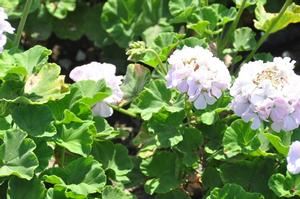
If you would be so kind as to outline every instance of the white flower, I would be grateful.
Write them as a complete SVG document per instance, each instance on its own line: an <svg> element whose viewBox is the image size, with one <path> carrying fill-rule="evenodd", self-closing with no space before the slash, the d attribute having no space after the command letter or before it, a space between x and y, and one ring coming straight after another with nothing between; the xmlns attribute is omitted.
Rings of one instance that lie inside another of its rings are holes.
<svg viewBox="0 0 300 199"><path fill-rule="evenodd" d="M7 15L2 7L0 7L0 54L3 51L4 47L5 43L6 45L7 38L5 34L5 33L9 33L12 34L14 31L14 29L6 19L8 18Z"/></svg>
<svg viewBox="0 0 300 199"><path fill-rule="evenodd" d="M193 102L196 109L205 109L207 105L210 105L216 102L217 99L222 95L222 91L229 87L231 78L228 70L224 63L213 55L210 51L199 46L193 48L185 46L180 50L175 50L171 56L169 57L168 62L171 66L166 77L167 81L167 88L177 88L180 92L185 93L189 96L189 100Z"/></svg>
<svg viewBox="0 0 300 199"><path fill-rule="evenodd" d="M292 174L296 174L300 173L300 142L298 141L294 141L290 146L290 147L287 159L287 170Z"/></svg>
<svg viewBox="0 0 300 199"><path fill-rule="evenodd" d="M289 131L298 127L300 123L300 88L298 85L300 78L293 70L295 62L288 58L283 58L277 57L271 62L256 61L247 63L242 66L238 76L231 88L230 93L234 98L231 104L233 111L239 116L247 122L253 119L252 128L256 129L260 127L262 121L270 121L272 129L278 132L281 130Z"/></svg>
<svg viewBox="0 0 300 199"><path fill-rule="evenodd" d="M97 103L93 108L93 111L94 115L98 115L104 117L108 117L112 115L113 111L111 107L107 104L116 104L121 101L123 97L123 93L120 87L120 86L122 82L123 76L117 76L115 75L116 71L116 66L112 64L106 63L91 62L90 64L79 66L73 69L70 74L70 78L75 81L88 80L93 80L95 81L104 80L106 84L112 91L112 95L106 98L101 102Z"/></svg>

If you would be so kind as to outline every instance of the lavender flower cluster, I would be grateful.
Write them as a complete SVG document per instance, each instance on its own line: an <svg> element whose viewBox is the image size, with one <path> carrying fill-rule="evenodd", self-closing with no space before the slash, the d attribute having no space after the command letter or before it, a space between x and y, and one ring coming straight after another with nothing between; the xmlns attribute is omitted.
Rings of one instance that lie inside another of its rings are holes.
<svg viewBox="0 0 300 199"><path fill-rule="evenodd" d="M185 46L180 50L175 50L171 56L169 57L168 62L171 66L166 76L168 88L176 88L182 93L186 93L189 99L194 105L196 109L205 109L207 105L211 105L215 103L218 98L222 95L222 91L229 88L230 84L231 78L230 74L225 64L221 60L214 56L210 51L199 46L193 48Z"/></svg>
<svg viewBox="0 0 300 199"><path fill-rule="evenodd" d="M247 122L253 119L252 128L255 129L259 128L263 121L269 122L271 123L271 127L274 131L278 132L282 130L286 131L290 131L298 127L300 123L300 90L299 86L300 78L293 70L295 62L288 58L281 58L277 57L271 62L265 62L260 61L250 62L242 66L238 76L234 82L230 90L230 93L233 97L231 105L235 113Z"/></svg>

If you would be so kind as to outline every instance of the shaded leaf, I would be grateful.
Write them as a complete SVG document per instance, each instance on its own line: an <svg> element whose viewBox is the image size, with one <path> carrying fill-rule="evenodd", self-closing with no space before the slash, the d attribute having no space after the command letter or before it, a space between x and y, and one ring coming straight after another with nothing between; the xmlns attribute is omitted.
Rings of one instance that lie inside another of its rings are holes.
<svg viewBox="0 0 300 199"><path fill-rule="evenodd" d="M7 194L7 199L43 199L45 198L46 190L45 185L39 179L35 178L34 178L31 180L30 181L21 179L14 177L9 180Z"/></svg>
<svg viewBox="0 0 300 199"><path fill-rule="evenodd" d="M184 99L183 95L178 95L174 93L172 93L172 90L166 88L165 81L161 80L154 80L149 83L145 88L133 102L131 105L131 109L135 112L140 113L142 118L145 120L149 120L152 116L152 114L159 112L162 108L170 112L179 112L184 109Z"/></svg>
<svg viewBox="0 0 300 199"><path fill-rule="evenodd" d="M106 177L104 171L99 163L95 160L91 158L80 158L71 162L63 168L54 168L50 169L46 172L44 176L45 182L47 182L55 185L55 187L61 187L66 189L65 195L71 197L79 197L86 196L91 193L95 193L99 191L103 188L106 183Z"/></svg>
<svg viewBox="0 0 300 199"><path fill-rule="evenodd" d="M36 155L32 152L36 147L34 141L28 138L24 138L28 135L20 130L7 130L4 135L4 143L0 147L0 177L13 175L29 180L33 177L35 169L37 168L39 164Z"/></svg>
<svg viewBox="0 0 300 199"><path fill-rule="evenodd" d="M156 193L165 193L170 191L173 189L177 188L180 184L181 179L179 175L181 164L180 166L179 160L175 153L167 152L161 152L153 154L155 156L145 159L143 159L140 168L143 174L151 178L145 183L144 187L146 192L151 194Z"/></svg>
<svg viewBox="0 0 300 199"><path fill-rule="evenodd" d="M247 192L240 186L236 184L224 184L226 185L222 188L214 188L211 192L207 199L221 199L219 198L226 199L238 198L249 199L264 199L264 196L258 193L251 193Z"/></svg>

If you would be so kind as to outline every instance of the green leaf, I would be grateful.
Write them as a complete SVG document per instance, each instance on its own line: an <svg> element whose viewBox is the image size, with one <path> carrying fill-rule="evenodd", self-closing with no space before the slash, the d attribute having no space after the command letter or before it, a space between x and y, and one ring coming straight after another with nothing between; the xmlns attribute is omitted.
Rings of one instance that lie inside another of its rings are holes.
<svg viewBox="0 0 300 199"><path fill-rule="evenodd" d="M218 168L212 167L208 166L210 167L206 167L203 173L202 178L202 182L205 190L210 189L217 187L219 187L223 185L220 175L220 172Z"/></svg>
<svg viewBox="0 0 300 199"><path fill-rule="evenodd" d="M24 52L15 54L13 55L15 60L15 64L18 66L21 66L26 68L28 74L31 74L38 70L42 65L46 64L48 59L49 55L51 55L52 51L42 46L38 45L35 46ZM59 70L57 69L52 69L55 70Z"/></svg>
<svg viewBox="0 0 300 199"><path fill-rule="evenodd" d="M191 197L186 193L182 191L178 190L173 190L173 191L163 194L159 194L154 198L157 199L191 199Z"/></svg>
<svg viewBox="0 0 300 199"><path fill-rule="evenodd" d="M123 48L127 48L129 43L134 40L137 40L140 35L148 28L155 25L160 23L160 18L168 18L169 15L167 7L167 1L153 0L141 0L137 1L133 0L108 0L104 5L102 11L101 18L102 26L106 31L114 40L119 46Z"/></svg>
<svg viewBox="0 0 300 199"><path fill-rule="evenodd" d="M252 152L256 151L260 146L260 142L258 136L258 130L253 130L251 129L251 125L250 123L246 123L242 120L240 119L233 122L230 127L227 128L224 134L223 143L224 148L224 152L228 157L232 157L240 153L250 154Z"/></svg>
<svg viewBox="0 0 300 199"><path fill-rule="evenodd" d="M196 37L189 37L181 40L180 41L177 47L180 49L184 47L183 46L193 47L200 46L207 48L205 47L207 47L207 43L206 43L205 39L200 39Z"/></svg>
<svg viewBox="0 0 300 199"><path fill-rule="evenodd" d="M51 14L55 17L61 19L65 18L70 11L74 11L76 6L76 0L69 0L65 1L57 0L47 0L45 5L49 12Z"/></svg>
<svg viewBox="0 0 300 199"><path fill-rule="evenodd" d="M161 18L158 22L158 24L153 25L146 29L142 34L143 42L144 40L147 45L147 46L153 44L154 41L157 36L158 35L164 32L172 32L174 31L174 27L167 22L166 18Z"/></svg>
<svg viewBox="0 0 300 199"><path fill-rule="evenodd" d="M60 68L58 65L54 64L45 64L47 65L43 65L39 72L35 74L30 75L27 80L25 86L24 91L25 93L31 101L35 102L44 103L48 102L50 100L54 100L62 98L68 92L68 88L66 84L64 82L64 76L59 75L60 73Z"/></svg>
<svg viewBox="0 0 300 199"><path fill-rule="evenodd" d="M90 6L86 6L84 13L86 16L82 18L83 22L83 30L85 31L85 35L98 47L102 47L111 43L112 43L112 40L102 26L101 19L102 4L96 4L96 5L92 7ZM87 19L89 20L84 20Z"/></svg>
<svg viewBox="0 0 300 199"><path fill-rule="evenodd" d="M189 18L199 6L199 1L197 0L170 0L169 3L169 8L170 12L173 16L174 17L171 21L174 23L179 23L186 22Z"/></svg>
<svg viewBox="0 0 300 199"><path fill-rule="evenodd" d="M159 53L159 55L162 61L168 60L167 59L174 48L177 46L179 42L184 36L183 34L180 34L172 32L167 32L159 34L155 39L152 47L156 49ZM150 46L151 48L151 45Z"/></svg>
<svg viewBox="0 0 300 199"><path fill-rule="evenodd" d="M3 7L10 18L17 18L21 17L24 10L25 5L26 1L22 0L23 1L17 0L1 0L0 3L0 7ZM29 13L30 13L39 8L40 7L41 1L39 0L33 0L30 8Z"/></svg>
<svg viewBox="0 0 300 199"><path fill-rule="evenodd" d="M62 20L57 18L53 18L53 29L54 33L60 38L63 39L67 39L74 40L72 41L78 40L84 35L87 24L85 24L87 20L91 20L86 18L87 17L88 7L83 4L79 3L76 9L76 11L68 13L68 15ZM71 0L71 2L73 1L77 1L75 0Z"/></svg>
<svg viewBox="0 0 300 199"><path fill-rule="evenodd" d="M217 9L210 6L211 7L203 7L199 9L199 11L193 14L193 18L190 23L187 24L187 28L194 30L198 35L198 36L202 38L206 36L209 37L209 35L217 34L221 32L223 30L221 29L216 29L218 24L219 19L217 11L219 11Z"/></svg>
<svg viewBox="0 0 300 199"><path fill-rule="evenodd" d="M253 159L247 161L240 160L234 163L225 163L220 166L220 175L222 180L224 184L231 183L239 184L241 186L248 189L246 191L253 192L262 193L265 197L269 199L276 198L267 185L270 177L274 172L276 166L275 161L269 158L259 158Z"/></svg>
<svg viewBox="0 0 300 199"><path fill-rule="evenodd" d="M286 157L288 155L289 147L289 143L286 143L284 142L285 136L277 134L265 133L264 134L264 135L272 145L278 152ZM291 134L288 132L280 132L283 134Z"/></svg>
<svg viewBox="0 0 300 199"><path fill-rule="evenodd" d="M183 140L183 138L179 124L181 124L184 118L184 112L173 113L165 111L163 108L159 113L154 114L152 118L146 123L146 127L147 127L149 132L153 134L154 134L157 146L163 148L173 147Z"/></svg>
<svg viewBox="0 0 300 199"><path fill-rule="evenodd" d="M128 192L117 187L107 186L105 186L104 190L102 192L102 199L136 199L136 197L132 195Z"/></svg>
<svg viewBox="0 0 300 199"><path fill-rule="evenodd" d="M300 196L300 175L291 175L287 172L286 176L283 175L279 173L273 174L269 180L268 184L270 189L279 197L287 197Z"/></svg>
<svg viewBox="0 0 300 199"><path fill-rule="evenodd" d="M218 115L216 112L217 111L209 111L211 112L206 112L200 115L200 121L204 124L208 125L212 125L215 122Z"/></svg>
<svg viewBox="0 0 300 199"><path fill-rule="evenodd" d="M241 27L243 28L236 29L234 32L234 38L233 47L238 51L249 51L253 49L256 45L255 34L252 30L251 28L245 27Z"/></svg>
<svg viewBox="0 0 300 199"><path fill-rule="evenodd" d="M107 97L111 95L111 91L106 85L104 80L96 81L98 82L91 80L82 80L84 81L79 81L73 84L72 87L74 87L78 88L80 92L82 97L80 101L91 106L95 105L96 103L101 101Z"/></svg>
<svg viewBox="0 0 300 199"><path fill-rule="evenodd" d="M35 169L37 168L39 164L36 155L32 152L36 147L34 141L28 138L24 138L28 135L20 130L7 130L4 135L4 143L0 147L0 177L13 175L29 180L33 177Z"/></svg>
<svg viewBox="0 0 300 199"><path fill-rule="evenodd" d="M101 142L95 142L93 146L93 149L92 154L96 160L100 162L105 170L109 170L109 169L113 171L115 175L114 177L118 180L120 179L131 171L133 167L133 164L129 156L128 157L128 152L127 148L120 144L113 144L112 142L108 141L105 141Z"/></svg>
<svg viewBox="0 0 300 199"><path fill-rule="evenodd" d="M296 23L300 22L300 6L295 4L295 3L290 4L287 9L276 24L276 25L272 27L271 32L272 33L276 32L284 28L290 24L292 23ZM262 3L258 4L255 10L256 21L255 19L254 21L254 27L260 30L265 31L269 30L271 26L274 22L279 14L279 13L267 13Z"/></svg>
<svg viewBox="0 0 300 199"><path fill-rule="evenodd" d="M160 57L161 61L166 61L169 56L169 55L173 49L177 46L180 41L184 36L183 34L180 34L172 32L164 32L157 35L153 41L154 42L148 42L146 46L154 51L145 51L144 53L134 54L136 55L130 57L130 60L136 62L141 62L146 64L155 68L158 64L160 64L158 59L154 52Z"/></svg>
<svg viewBox="0 0 300 199"><path fill-rule="evenodd" d="M183 95L178 95L172 92L172 90L166 88L166 82L163 80L154 80L149 83L145 88L133 102L131 105L132 112L133 111L141 114L141 117L145 120L149 120L152 116L154 113L158 113L162 108L170 112L179 112L183 110L184 108L184 99Z"/></svg>
<svg viewBox="0 0 300 199"><path fill-rule="evenodd" d="M101 19L103 28L104 28L120 47L127 48L130 41L134 40L135 34L139 34L139 32L135 32L137 28L137 19L140 17L142 9L141 9L144 2L143 0L139 1L129 0L108 0L104 5L102 10Z"/></svg>
<svg viewBox="0 0 300 199"><path fill-rule="evenodd" d="M180 185L181 179L179 175L181 166L178 158L175 153L167 152L161 152L153 154L155 156L145 159L143 159L140 168L143 174L144 174L150 178L144 185L145 191L150 194L157 193L165 193L170 191L176 188Z"/></svg>
<svg viewBox="0 0 300 199"><path fill-rule="evenodd" d="M90 110L81 110L80 107L82 103L82 102L79 101L86 96L83 96L83 92L77 87L75 82L75 84L70 85L70 93L66 94L62 99L54 101L49 101L47 104L49 107L55 119L56 120L60 121L64 119L66 115L66 111L67 109L72 112L76 114L76 117L80 117L81 119L81 115L84 116L83 119L87 119L86 114L90 114L91 116L91 111L89 106L88 109ZM88 112L90 113L85 113Z"/></svg>
<svg viewBox="0 0 300 199"><path fill-rule="evenodd" d="M150 77L150 70L145 67L139 64L129 64L127 67L127 69L126 74L124 78L123 83L121 86L121 88L124 94L123 99L125 102L123 103L127 103L132 101L134 97L136 97L143 89L146 83L149 81Z"/></svg>
<svg viewBox="0 0 300 199"><path fill-rule="evenodd" d="M49 188L47 192L47 194L46 199L67 199L63 190L60 189L62 188L52 189L54 188Z"/></svg>
<svg viewBox="0 0 300 199"><path fill-rule="evenodd" d="M45 186L39 179L35 178L31 180L30 181L21 179L14 177L9 180L7 194L7 199L43 199L45 198L46 190Z"/></svg>
<svg viewBox="0 0 300 199"><path fill-rule="evenodd" d="M218 20L218 25L222 25L223 26L232 21L234 21L237 15L237 10L235 8L231 7L232 8L227 8L227 7L221 4L212 4L210 7L214 9L217 14Z"/></svg>
<svg viewBox="0 0 300 199"><path fill-rule="evenodd" d="M61 124L57 125L57 134L56 143L74 153L84 156L86 156L91 152L93 140L91 136L91 131L90 129L93 123L89 121L87 121L82 123L78 122L71 122L67 124Z"/></svg>
<svg viewBox="0 0 300 199"><path fill-rule="evenodd" d="M55 187L61 187L66 189L65 194L70 197L75 198L79 197L86 196L91 193L95 193L100 191L106 183L106 177L103 169L102 168L100 163L95 160L91 158L80 158L71 162L63 168L54 168L50 169L46 172L44 176L45 182L47 182L55 185Z"/></svg>
<svg viewBox="0 0 300 199"><path fill-rule="evenodd" d="M55 128L52 123L53 119L50 109L46 106L40 105L17 105L12 108L12 117L14 121L19 127L30 135L33 136L43 137L44 136L53 136L56 132Z"/></svg>
<svg viewBox="0 0 300 199"><path fill-rule="evenodd" d="M240 186L236 184L224 184L226 185L222 188L214 188L211 192L207 199L231 199L235 198L252 199L264 199L264 196L258 193L251 193L247 192Z"/></svg>
<svg viewBox="0 0 300 199"><path fill-rule="evenodd" d="M49 166L49 163L54 154L54 149L50 146L49 145L45 140L41 138L42 139L36 139L34 140L36 144L36 148L34 151L37 157L39 162L39 166L36 170L35 173L43 171Z"/></svg>
<svg viewBox="0 0 300 199"><path fill-rule="evenodd" d="M97 138L99 138L103 140L109 140L115 138L120 135L120 131L116 130L108 124L108 123L105 119L101 117L95 116L93 119L95 127L96 127L97 134Z"/></svg>
<svg viewBox="0 0 300 199"><path fill-rule="evenodd" d="M267 0L246 0L245 7L245 8L255 4L259 2L264 2ZM238 9L239 8L240 8L242 4L243 0L233 0L235 3Z"/></svg>
<svg viewBox="0 0 300 199"><path fill-rule="evenodd" d="M197 129L193 128L181 128L182 133L183 135L183 139L176 147L183 155L183 163L188 167L192 167L197 168L199 165L199 160L200 162L199 155L199 148L203 141L202 133Z"/></svg>
<svg viewBox="0 0 300 199"><path fill-rule="evenodd" d="M273 55L270 53L256 53L254 56L254 60L261 60L265 62L272 62L273 58Z"/></svg>
<svg viewBox="0 0 300 199"><path fill-rule="evenodd" d="M29 15L26 21L25 31L29 36L35 40L40 41L44 41L48 39L51 35L53 28L53 19L52 17L44 6L41 6L40 9Z"/></svg>

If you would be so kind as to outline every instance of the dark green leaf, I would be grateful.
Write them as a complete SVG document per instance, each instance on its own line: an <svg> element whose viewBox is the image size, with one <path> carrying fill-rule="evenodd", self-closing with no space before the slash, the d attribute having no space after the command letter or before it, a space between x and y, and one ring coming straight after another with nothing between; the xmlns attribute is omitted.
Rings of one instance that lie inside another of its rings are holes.
<svg viewBox="0 0 300 199"><path fill-rule="evenodd" d="M172 92L172 90L166 88L166 82L162 80L155 80L150 82L134 101L132 104L131 109L135 112L139 112L144 120L149 120L152 116L153 113L157 113L158 112L163 108L168 111L171 112L179 112L184 109L184 99L183 95L178 95Z"/></svg>
<svg viewBox="0 0 300 199"><path fill-rule="evenodd" d="M144 184L146 192L151 194L156 193L165 193L177 188L180 184L181 179L179 175L181 166L180 161L176 155L176 154L169 152L161 152L153 154L154 156L143 160L140 166L142 173L151 178Z"/></svg>
<svg viewBox="0 0 300 199"><path fill-rule="evenodd" d="M57 125L57 134L56 143L72 152L83 156L86 156L91 152L93 140L91 136L91 132L90 128L93 123L88 121L87 121L83 123L77 122L71 122L67 124L61 124Z"/></svg>
<svg viewBox="0 0 300 199"><path fill-rule="evenodd" d="M20 130L7 130L4 135L4 143L0 147L0 177L13 175L29 180L33 177L35 169L37 168L39 164L36 155L32 152L36 147L34 141L28 138L24 138L28 135Z"/></svg>
<svg viewBox="0 0 300 199"><path fill-rule="evenodd" d="M214 188L211 192L207 199L231 199L235 198L252 199L264 199L264 196L258 193L251 193L247 192L240 186L236 184L227 184L222 188Z"/></svg>
<svg viewBox="0 0 300 199"><path fill-rule="evenodd" d="M253 49L256 45L255 34L252 30L251 28L245 27L241 27L243 28L236 29L234 32L234 40L233 44L234 48L238 51L249 51Z"/></svg>
<svg viewBox="0 0 300 199"><path fill-rule="evenodd" d="M12 117L14 121L22 130L26 131L29 135L34 136L40 137L47 136L53 136L56 132L55 127L50 123L54 120L53 119L50 109L46 106L40 105L16 105L12 110Z"/></svg>
<svg viewBox="0 0 300 199"><path fill-rule="evenodd" d="M300 176L298 175L292 175L288 173L287 174L286 176L283 175L279 173L275 173L277 174L273 174L269 180L268 184L271 190L279 197L287 197L300 196Z"/></svg>
<svg viewBox="0 0 300 199"><path fill-rule="evenodd" d="M27 180L20 179L18 178L14 177L10 179L8 184L7 199L43 199L45 198L46 190L45 186L39 179L35 178L29 181Z"/></svg>
<svg viewBox="0 0 300 199"><path fill-rule="evenodd" d="M136 199L136 197L130 194L128 191L122 190L119 188L118 187L106 186L103 191L102 194L102 199Z"/></svg>
<svg viewBox="0 0 300 199"><path fill-rule="evenodd" d="M123 103L128 103L142 91L146 83L149 81L150 77L150 73L149 69L138 64L131 64L127 66L127 71L123 81L123 83L121 86L121 88L124 94L123 99L125 102Z"/></svg>
<svg viewBox="0 0 300 199"><path fill-rule="evenodd" d="M57 187L61 187L66 189L65 194L70 197L74 198L86 196L91 193L95 193L99 191L103 188L106 183L106 177L103 169L102 168L100 163L95 160L91 158L80 158L73 161L63 168L53 168L46 172L47 175L44 175L45 181L46 182L53 184Z"/></svg>
<svg viewBox="0 0 300 199"><path fill-rule="evenodd" d="M96 160L100 162L103 166L104 169L106 170L110 169L114 171L115 177L118 181L121 177L126 175L127 174L132 170L133 166L132 162L128 155L128 151L127 148L120 144L113 144L112 142L108 141L105 141L101 142L95 142L93 146L93 149L92 154Z"/></svg>
<svg viewBox="0 0 300 199"><path fill-rule="evenodd" d="M253 130L251 129L251 125L250 123L246 123L242 120L238 120L234 121L231 125L231 126L226 129L223 140L224 152L228 157L232 157L240 153L250 154L252 152L256 151L260 146L260 142L258 138L258 135L259 131L257 130Z"/></svg>

